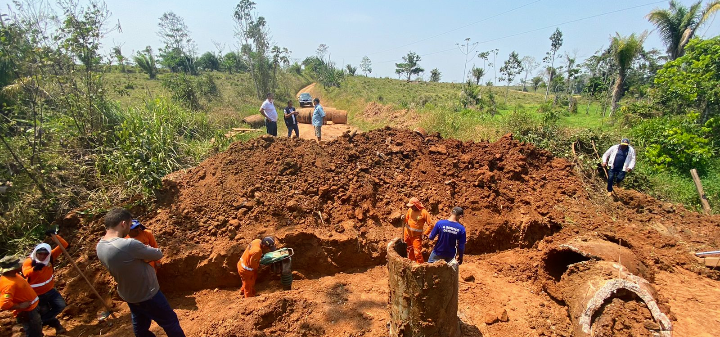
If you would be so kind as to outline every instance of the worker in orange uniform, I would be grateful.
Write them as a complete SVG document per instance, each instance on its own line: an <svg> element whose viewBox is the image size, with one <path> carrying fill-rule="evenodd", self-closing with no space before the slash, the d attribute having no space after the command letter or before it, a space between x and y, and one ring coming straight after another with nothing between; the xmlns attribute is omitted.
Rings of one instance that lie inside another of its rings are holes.
<svg viewBox="0 0 720 337"><path fill-rule="evenodd" d="M241 292L244 293L244 297L246 298L255 296L255 283L257 278L258 270L260 266L260 261L264 253L275 250L275 243L273 237L265 237L263 240L257 239L253 240L243 253L237 266L239 274L242 280Z"/></svg>
<svg viewBox="0 0 720 337"><path fill-rule="evenodd" d="M418 263L423 263L424 259L422 253L422 240L424 235L426 237L432 231L432 227L429 214L417 197L413 197L409 201L407 205L409 208L405 218L404 240L407 246L407 255L409 259L417 262Z"/></svg>
<svg viewBox="0 0 720 337"><path fill-rule="evenodd" d="M150 231L146 230L146 227L137 220L133 218L129 233L125 238L131 238L139 241L145 245L154 248L159 248L155 239L153 235ZM157 266L159 260L157 261L147 261L157 272Z"/></svg>
<svg viewBox="0 0 720 337"><path fill-rule="evenodd" d="M60 293L55 289L54 270L54 265L63 250L59 246L52 249L48 243L40 243L35 248L29 258L24 261L22 269L23 274L39 298L38 311L41 317L42 325L46 325L54 328L57 335L66 332L57 317L65 308L66 304ZM44 232L48 236L54 235L64 248L68 248L68 243L61 237L57 233L57 229L51 229Z"/></svg>
<svg viewBox="0 0 720 337"><path fill-rule="evenodd" d="M0 310L13 310L13 315L15 316L18 323L22 324L26 337L43 337L42 322L38 307L39 298L28 282L18 274L22 268L20 258L12 256L5 256L0 261L0 302Z"/></svg>

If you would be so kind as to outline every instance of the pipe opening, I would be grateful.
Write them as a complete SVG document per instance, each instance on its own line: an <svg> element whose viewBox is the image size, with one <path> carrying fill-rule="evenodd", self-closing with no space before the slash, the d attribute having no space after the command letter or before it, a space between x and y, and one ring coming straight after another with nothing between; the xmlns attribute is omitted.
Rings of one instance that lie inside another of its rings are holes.
<svg viewBox="0 0 720 337"><path fill-rule="evenodd" d="M577 263L591 260L592 259L572 250L565 248L550 250L545 257L544 262L545 270L550 277L554 278L555 282L559 282L562 276L568 269L572 265Z"/></svg>

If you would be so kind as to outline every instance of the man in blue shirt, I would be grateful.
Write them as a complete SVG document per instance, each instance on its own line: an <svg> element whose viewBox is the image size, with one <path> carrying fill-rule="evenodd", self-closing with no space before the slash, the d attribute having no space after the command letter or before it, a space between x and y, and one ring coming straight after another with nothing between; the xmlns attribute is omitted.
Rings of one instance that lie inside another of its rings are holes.
<svg viewBox="0 0 720 337"><path fill-rule="evenodd" d="M428 261L430 263L442 260L449 262L457 257L458 264L462 264L466 240L466 232L465 227L458 222L464 212L461 207L454 207L448 220L441 220L436 223L429 237L431 241L438 235L438 239Z"/></svg>
<svg viewBox="0 0 720 337"><path fill-rule="evenodd" d="M315 108L312 117L312 124L314 127L318 144L321 140L321 130L324 120L325 114L324 110L320 104L319 98L315 98L313 102L314 102Z"/></svg>

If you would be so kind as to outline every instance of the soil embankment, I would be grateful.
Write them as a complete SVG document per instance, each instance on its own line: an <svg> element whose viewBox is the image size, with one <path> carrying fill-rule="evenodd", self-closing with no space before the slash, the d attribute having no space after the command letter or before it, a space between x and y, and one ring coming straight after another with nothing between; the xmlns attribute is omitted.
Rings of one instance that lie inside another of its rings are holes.
<svg viewBox="0 0 720 337"><path fill-rule="evenodd" d="M265 137L231 145L228 150L210 158L194 168L167 176L156 209L133 209L155 235L166 256L158 270L162 290L166 292L189 336L386 336L389 316L385 249L389 240L400 235L406 200L413 195L423 200L434 220L447 217L451 206L464 206L468 238L466 259L460 270L458 313L463 336L572 336L574 328L562 290L573 288L573 263L594 259L613 260L600 252L583 258L558 246L582 237L585 242L608 242L625 248L612 248L633 258L639 272L658 289L658 306L672 318L676 336L711 336L720 331L720 322L708 318L720 314L720 292L717 274L700 269L690 251L716 249L720 244L720 217L701 215L632 191L620 191L616 201L592 197L599 192L586 190L567 160L555 158L548 152L505 136L496 142L465 142L389 128L354 135L348 133L321 145L308 140ZM122 317L112 328L95 322L95 313L101 310L80 278L67 266L60 269L58 287L70 304L63 317L71 336L106 335L123 337L132 333L128 310L113 291L113 282L97 261L93 247L103 232L99 220L70 215L61 232L71 239L71 252ZM274 234L282 246L295 248L293 291L283 291L278 276L266 271L260 274L257 299L240 299L236 264L243 249L253 238ZM597 320L600 331L619 335L649 335L655 327L640 301L629 296L610 300ZM677 289L684 279L697 295L690 295ZM3 336L11 318L3 317Z"/></svg>

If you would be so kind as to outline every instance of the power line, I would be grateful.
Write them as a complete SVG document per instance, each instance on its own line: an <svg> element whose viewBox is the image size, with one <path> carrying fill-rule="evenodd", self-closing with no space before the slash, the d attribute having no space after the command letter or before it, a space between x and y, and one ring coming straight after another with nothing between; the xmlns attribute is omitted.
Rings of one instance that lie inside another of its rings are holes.
<svg viewBox="0 0 720 337"><path fill-rule="evenodd" d="M497 41L530 33L543 30L550 28L561 26L586 20L594 18L617 13L625 11L657 4L667 2L665 0L654 2L621 9L607 12L572 20L563 22L558 24L550 25L539 28L526 31L519 33L508 35L501 37L483 41L477 42L480 44ZM457 49L454 47L452 48L443 50L424 54L419 56L426 56L433 55L450 51ZM393 59L395 60L382 61L377 63L383 63L396 62L402 59Z"/></svg>
<svg viewBox="0 0 720 337"><path fill-rule="evenodd" d="M382 54L409 46L415 44L426 41L431 40L440 36L466 28L500 16L504 15L523 8L528 6L543 1L541 0L538 0L531 2L509 10L504 12L499 13L494 15L472 23L450 30L419 40L395 47L383 51L367 54L368 56Z"/></svg>

